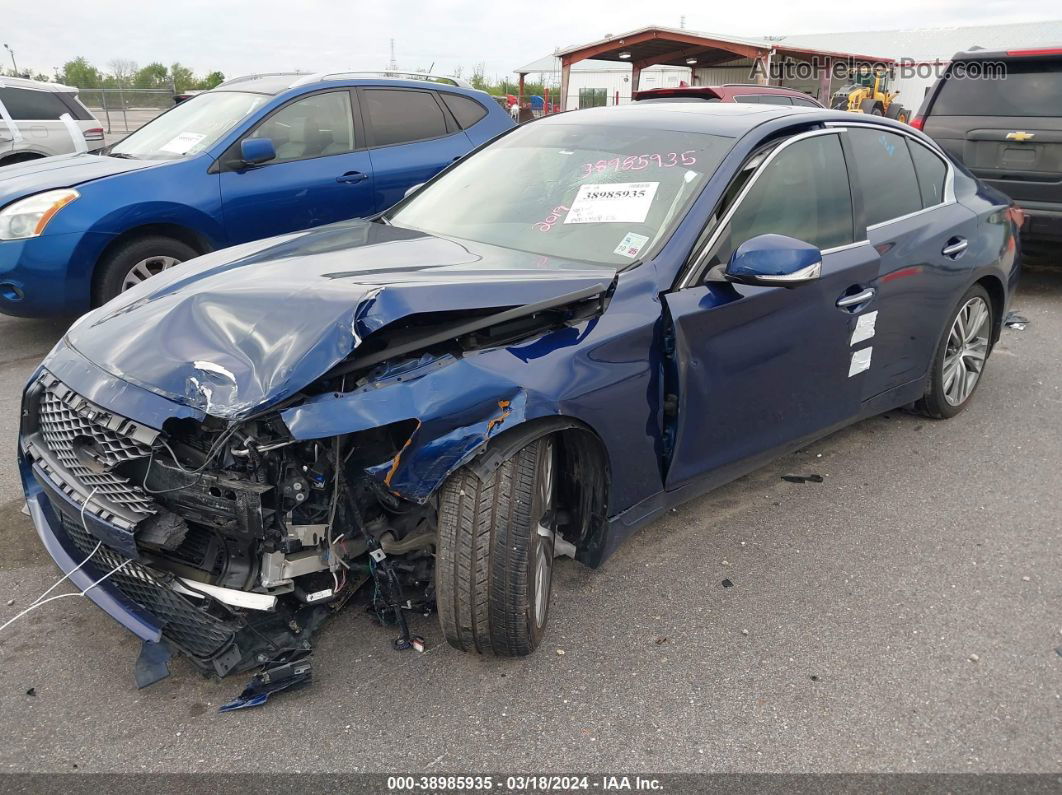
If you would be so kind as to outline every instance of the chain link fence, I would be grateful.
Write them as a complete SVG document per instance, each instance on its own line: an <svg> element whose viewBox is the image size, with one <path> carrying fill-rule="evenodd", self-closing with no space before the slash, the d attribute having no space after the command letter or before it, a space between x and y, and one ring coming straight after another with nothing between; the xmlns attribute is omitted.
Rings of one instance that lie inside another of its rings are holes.
<svg viewBox="0 0 1062 795"><path fill-rule="evenodd" d="M119 137L131 133L174 105L176 95L169 89L116 89L79 89L78 93L81 102L88 107L104 126L107 135Z"/></svg>

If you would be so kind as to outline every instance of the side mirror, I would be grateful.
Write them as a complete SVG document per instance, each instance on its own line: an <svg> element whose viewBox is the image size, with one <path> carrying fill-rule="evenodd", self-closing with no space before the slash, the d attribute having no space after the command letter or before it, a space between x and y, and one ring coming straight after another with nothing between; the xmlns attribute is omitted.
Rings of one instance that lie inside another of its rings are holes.
<svg viewBox="0 0 1062 795"><path fill-rule="evenodd" d="M418 183L408 188L404 193L404 198L408 197L419 190L425 183Z"/></svg>
<svg viewBox="0 0 1062 795"><path fill-rule="evenodd" d="M241 159L244 165L259 165L276 158L276 151L272 140L267 138L247 138L242 141L240 146L241 152Z"/></svg>
<svg viewBox="0 0 1062 795"><path fill-rule="evenodd" d="M821 253L817 247L790 237L774 234L765 234L753 238L741 244L731 256L724 273L728 281L749 285L793 287L818 278L821 272Z"/></svg>

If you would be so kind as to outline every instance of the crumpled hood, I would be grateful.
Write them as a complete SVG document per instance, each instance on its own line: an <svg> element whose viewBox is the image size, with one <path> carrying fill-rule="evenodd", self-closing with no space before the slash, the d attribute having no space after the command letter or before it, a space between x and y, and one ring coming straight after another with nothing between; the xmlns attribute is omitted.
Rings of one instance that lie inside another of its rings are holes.
<svg viewBox="0 0 1062 795"><path fill-rule="evenodd" d="M180 403L226 419L237 419L292 395L347 357L367 336L397 320L413 315L520 306L559 297L594 285L607 285L615 275L614 268L589 266L465 241L456 241L376 223L353 221L232 248L192 260L145 282L79 320L67 333L65 342L110 374Z"/></svg>
<svg viewBox="0 0 1062 795"><path fill-rule="evenodd" d="M20 198L48 190L75 186L94 180L158 165L165 161L132 160L84 153L75 153L36 159L2 167L0 171L0 207Z"/></svg>

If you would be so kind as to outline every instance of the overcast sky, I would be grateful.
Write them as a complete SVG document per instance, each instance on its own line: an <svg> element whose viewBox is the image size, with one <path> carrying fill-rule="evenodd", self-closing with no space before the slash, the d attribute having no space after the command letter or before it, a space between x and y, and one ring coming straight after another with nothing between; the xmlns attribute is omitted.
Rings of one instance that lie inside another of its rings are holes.
<svg viewBox="0 0 1062 795"><path fill-rule="evenodd" d="M255 71L385 69L389 59L389 39L394 38L398 67L409 70L433 64L435 73L448 73L461 65L466 75L481 61L489 76L501 76L562 46L583 43L651 24L678 27L683 14L689 29L743 36L968 25L1034 21L1062 17L1056 0L891 0L887 2L816 4L779 0L705 2L593 0L535 0L519 3L508 0L436 0L430 3L413 0L181 0L172 2L117 0L0 0L0 39L14 50L20 69L47 73L79 54L103 69L114 58L132 59L140 64L180 61L198 73L219 69L230 77ZM11 64L4 49L5 67Z"/></svg>

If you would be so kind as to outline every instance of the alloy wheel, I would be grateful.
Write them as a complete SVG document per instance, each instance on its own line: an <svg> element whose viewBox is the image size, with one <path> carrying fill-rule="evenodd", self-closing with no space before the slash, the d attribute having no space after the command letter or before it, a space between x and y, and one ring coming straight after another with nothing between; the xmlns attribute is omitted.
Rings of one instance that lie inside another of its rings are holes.
<svg viewBox="0 0 1062 795"><path fill-rule="evenodd" d="M536 626L542 628L545 624L549 601L552 569L553 565L555 532L553 528L554 452L552 440L547 438L543 443L540 452L537 501L539 516L536 526L536 535L534 572L535 594L534 615Z"/></svg>
<svg viewBox="0 0 1062 795"><path fill-rule="evenodd" d="M156 256L143 259L130 268L123 281L121 289L123 292L153 276L179 264L181 261L173 257L165 256Z"/></svg>
<svg viewBox="0 0 1062 795"><path fill-rule="evenodd" d="M959 311L949 332L943 364L942 383L945 400L952 406L961 406L972 393L981 375L988 353L991 315L986 301L979 295L968 300Z"/></svg>

